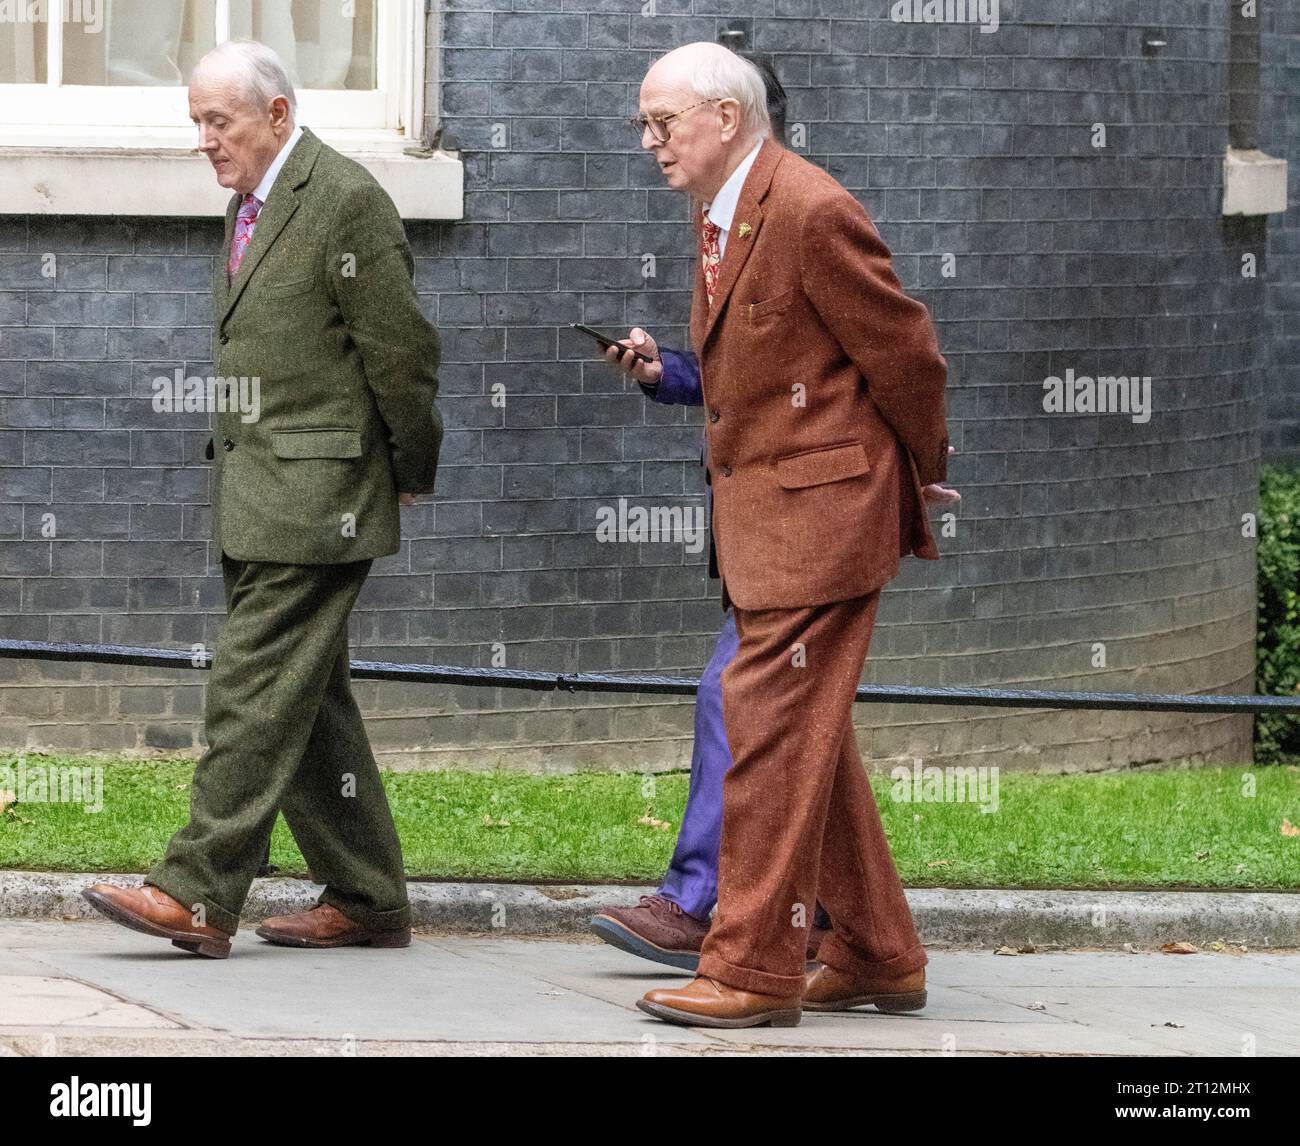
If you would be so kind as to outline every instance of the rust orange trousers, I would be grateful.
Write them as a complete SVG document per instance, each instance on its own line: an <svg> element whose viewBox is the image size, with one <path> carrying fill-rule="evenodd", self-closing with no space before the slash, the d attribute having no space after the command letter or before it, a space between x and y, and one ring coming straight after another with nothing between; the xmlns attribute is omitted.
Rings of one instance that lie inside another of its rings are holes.
<svg viewBox="0 0 1300 1146"><path fill-rule="evenodd" d="M722 677L723 711L733 762L725 776L717 912L703 946L698 974L743 990L787 997L802 993L807 933L819 897L834 926L819 948L819 961L852 975L904 974L927 964L853 734L851 710L870 642L880 591L865 596L817 607L773 610L734 609L740 648Z"/></svg>

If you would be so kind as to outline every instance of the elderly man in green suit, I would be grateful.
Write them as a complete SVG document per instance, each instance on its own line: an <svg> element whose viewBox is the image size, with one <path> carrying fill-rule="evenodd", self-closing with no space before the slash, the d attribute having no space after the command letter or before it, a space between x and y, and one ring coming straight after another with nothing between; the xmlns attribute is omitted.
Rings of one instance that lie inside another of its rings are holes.
<svg viewBox="0 0 1300 1146"><path fill-rule="evenodd" d="M225 957L277 814L282 811L313 874L326 888L311 910L264 921L259 936L292 947L408 946L410 913L398 836L349 681L348 617L374 559L399 550L399 508L433 489L442 428L434 403L440 350L437 333L420 311L412 279L413 263L399 214L370 174L294 123L295 98L286 70L273 50L251 41L229 41L207 55L192 74L190 113L220 184L234 191L214 280L215 435L207 454L214 463L213 521L229 616L215 648L205 716L208 749L195 770L189 823L173 837L165 857L136 889L96 884L84 896L109 918L204 956ZM237 398L241 391L259 396L260 416L250 421Z"/></svg>

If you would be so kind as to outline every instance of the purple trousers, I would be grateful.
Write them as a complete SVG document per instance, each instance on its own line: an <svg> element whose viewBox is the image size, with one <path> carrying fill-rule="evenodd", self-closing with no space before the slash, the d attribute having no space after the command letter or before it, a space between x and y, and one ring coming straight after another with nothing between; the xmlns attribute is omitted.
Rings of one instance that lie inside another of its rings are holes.
<svg viewBox="0 0 1300 1146"><path fill-rule="evenodd" d="M716 902L723 812L723 779L732 762L723 719L721 674L734 658L739 644L732 610L727 610L713 653L703 673L697 695L694 728L694 742L688 798L674 854L659 894L679 905L685 913L706 921Z"/></svg>

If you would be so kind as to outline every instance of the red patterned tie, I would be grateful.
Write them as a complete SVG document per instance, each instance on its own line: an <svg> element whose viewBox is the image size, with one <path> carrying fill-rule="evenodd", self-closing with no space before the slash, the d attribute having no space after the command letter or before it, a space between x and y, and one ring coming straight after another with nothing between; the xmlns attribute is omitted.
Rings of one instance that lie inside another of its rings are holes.
<svg viewBox="0 0 1300 1146"><path fill-rule="evenodd" d="M244 196L237 217L231 247L228 265L229 274L232 279L236 276L252 238L253 232L257 218L263 203L249 192Z"/></svg>
<svg viewBox="0 0 1300 1146"><path fill-rule="evenodd" d="M719 239L722 230L705 215L703 222L701 251L706 288L710 307L711 308L720 273L720 265L722 257Z"/></svg>

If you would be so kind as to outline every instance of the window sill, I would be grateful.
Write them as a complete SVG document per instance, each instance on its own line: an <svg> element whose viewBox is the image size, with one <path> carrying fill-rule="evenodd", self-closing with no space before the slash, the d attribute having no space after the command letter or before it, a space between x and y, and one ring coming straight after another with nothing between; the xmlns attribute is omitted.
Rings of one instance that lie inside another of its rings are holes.
<svg viewBox="0 0 1300 1146"><path fill-rule="evenodd" d="M1223 216L1255 216L1286 212L1288 192L1287 161L1267 154L1260 150L1245 150L1229 148L1224 158L1224 194L1222 212Z"/></svg>
<svg viewBox="0 0 1300 1146"><path fill-rule="evenodd" d="M0 129L0 215L36 214L49 215L223 217L232 193L216 184L210 163L192 148L192 128L129 133L117 137L99 130L81 132L12 128ZM455 154L425 150L395 133L338 130L319 132L323 140L368 169L390 195L403 219L463 219L464 167Z"/></svg>

